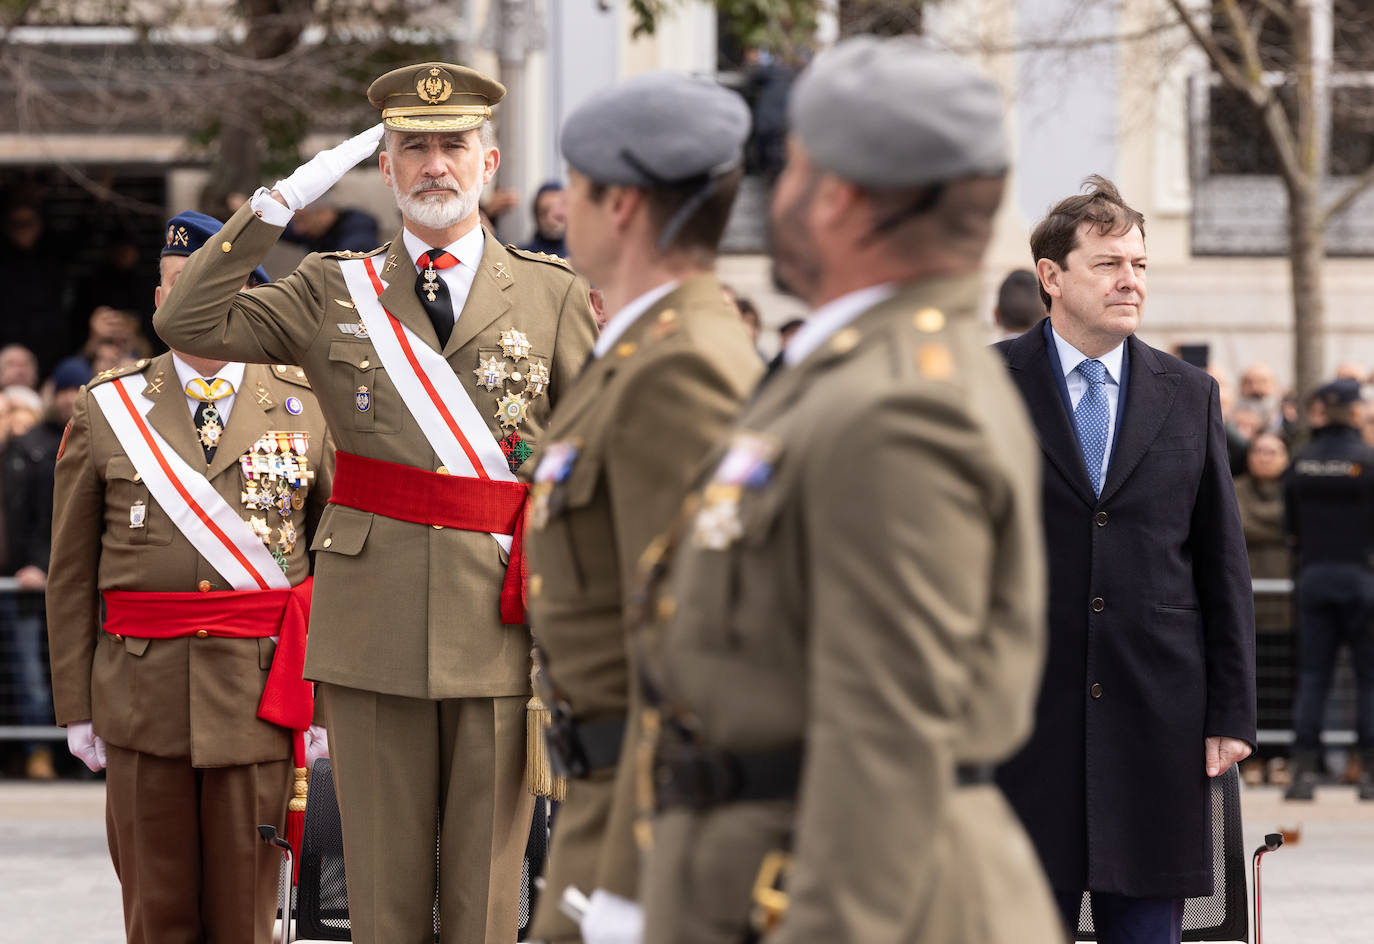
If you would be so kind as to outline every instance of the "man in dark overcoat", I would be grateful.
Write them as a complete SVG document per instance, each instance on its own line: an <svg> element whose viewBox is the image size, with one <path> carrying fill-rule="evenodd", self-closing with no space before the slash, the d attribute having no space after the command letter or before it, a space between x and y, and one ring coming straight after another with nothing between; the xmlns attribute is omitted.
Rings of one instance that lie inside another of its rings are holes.
<svg viewBox="0 0 1374 944"><path fill-rule="evenodd" d="M1207 374L1136 339L1145 297L1144 220L1103 177L1091 177L1083 193L1062 200L1036 228L1030 241L1048 317L1021 337L998 344L1033 419L1044 457L1043 507L1050 575L1048 655L1033 737L998 775L1037 847L1069 930L1076 928L1083 891L1090 893L1098 941L1161 944L1180 941L1183 900L1213 893L1209 781L1250 754L1255 742L1254 617L1246 552L1227 457L1217 384Z"/></svg>

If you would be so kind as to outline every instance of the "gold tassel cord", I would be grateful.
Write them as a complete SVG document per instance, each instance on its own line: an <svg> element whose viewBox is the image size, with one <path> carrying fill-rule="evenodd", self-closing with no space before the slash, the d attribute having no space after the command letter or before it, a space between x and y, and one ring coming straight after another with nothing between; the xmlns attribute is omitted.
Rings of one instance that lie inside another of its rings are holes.
<svg viewBox="0 0 1374 944"><path fill-rule="evenodd" d="M551 713L538 696L532 696L527 703L527 787L534 796L544 796L560 802L566 797L566 778L553 774L544 732L551 726Z"/></svg>

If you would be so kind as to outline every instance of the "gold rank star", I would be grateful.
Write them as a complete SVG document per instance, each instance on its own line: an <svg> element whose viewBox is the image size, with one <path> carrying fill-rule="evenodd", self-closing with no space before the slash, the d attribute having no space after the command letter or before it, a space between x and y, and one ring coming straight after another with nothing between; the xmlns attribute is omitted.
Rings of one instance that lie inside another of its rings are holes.
<svg viewBox="0 0 1374 944"><path fill-rule="evenodd" d="M499 341L505 355L510 358L517 360L527 357L531 349L530 343L526 335L517 329L512 328L504 330Z"/></svg>
<svg viewBox="0 0 1374 944"><path fill-rule="evenodd" d="M502 427L515 428L526 419L527 403L523 397L518 394L510 394L498 399L498 411L495 415L501 422Z"/></svg>
<svg viewBox="0 0 1374 944"><path fill-rule="evenodd" d="M484 360L479 359L479 367L474 370L478 383L490 390L494 389L503 382L506 376L506 366L496 355Z"/></svg>

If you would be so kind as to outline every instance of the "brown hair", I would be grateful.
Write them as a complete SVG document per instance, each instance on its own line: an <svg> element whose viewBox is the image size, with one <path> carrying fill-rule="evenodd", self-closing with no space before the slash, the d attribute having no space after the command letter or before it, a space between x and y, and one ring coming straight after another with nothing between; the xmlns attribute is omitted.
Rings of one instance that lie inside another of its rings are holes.
<svg viewBox="0 0 1374 944"><path fill-rule="evenodd" d="M743 168L738 168L713 181L709 194L684 222L664 251L671 253L688 253L697 256L700 263L709 266L713 263L743 175ZM671 187L643 187L650 222L656 232L661 232L674 215L695 193L695 189ZM609 188L605 183L589 180L588 197L593 203L600 203Z"/></svg>
<svg viewBox="0 0 1374 944"><path fill-rule="evenodd" d="M1096 224L1100 235L1122 235L1137 227L1143 239L1145 235L1144 217L1141 213L1127 205L1115 185L1109 180L1099 175L1090 175L1083 183L1084 192L1061 200L1034 229L1029 242L1034 264L1043 259L1049 259L1061 267L1066 267L1067 257L1078 245L1078 233L1083 223ZM1038 294L1048 311L1052 300L1042 285Z"/></svg>

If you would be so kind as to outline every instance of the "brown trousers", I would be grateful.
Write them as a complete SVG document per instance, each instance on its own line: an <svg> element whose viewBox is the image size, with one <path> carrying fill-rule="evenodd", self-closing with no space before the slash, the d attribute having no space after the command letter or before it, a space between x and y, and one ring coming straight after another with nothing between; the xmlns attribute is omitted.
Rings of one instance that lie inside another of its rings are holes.
<svg viewBox="0 0 1374 944"><path fill-rule="evenodd" d="M516 939L523 858L532 818L533 799L524 786L526 696L437 700L406 698L321 683L318 689L328 723L333 774L342 819L351 931L354 944L433 944L433 905L437 886L441 940L447 944L512 944Z"/></svg>
<svg viewBox="0 0 1374 944"><path fill-rule="evenodd" d="M273 823L283 835L292 773L290 760L219 768L193 768L188 758L164 758L108 745L106 796L107 839L121 887L127 940L132 944L272 944L281 854L261 841L256 826Z"/></svg>

